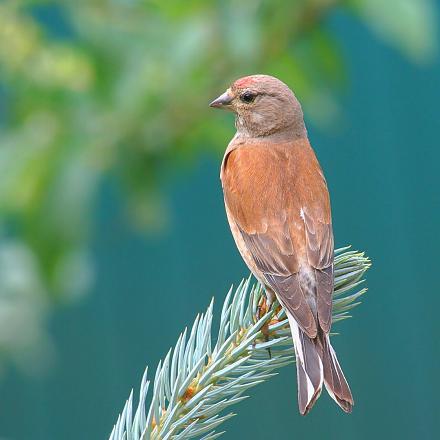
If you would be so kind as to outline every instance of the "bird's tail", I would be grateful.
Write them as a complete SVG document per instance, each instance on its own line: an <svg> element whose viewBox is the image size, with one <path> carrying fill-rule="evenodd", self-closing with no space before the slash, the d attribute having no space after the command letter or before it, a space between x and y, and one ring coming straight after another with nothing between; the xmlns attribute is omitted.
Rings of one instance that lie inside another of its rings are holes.
<svg viewBox="0 0 440 440"><path fill-rule="evenodd" d="M327 390L330 395L345 412L350 413L354 402L352 396L349 386L345 378L329 339L328 335L321 333L315 340L308 337L298 325L293 317L288 313L289 321L295 348L297 369L298 393L298 401L300 413L306 415L319 397L324 383Z"/></svg>

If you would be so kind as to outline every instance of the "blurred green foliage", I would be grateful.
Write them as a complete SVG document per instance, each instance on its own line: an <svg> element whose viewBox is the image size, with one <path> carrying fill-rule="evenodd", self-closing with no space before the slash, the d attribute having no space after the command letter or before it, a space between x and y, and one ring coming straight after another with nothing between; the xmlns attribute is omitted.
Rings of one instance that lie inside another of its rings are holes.
<svg viewBox="0 0 440 440"><path fill-rule="evenodd" d="M416 62L427 62L435 50L436 35L434 2L430 0L309 0L284 1L121 0L10 1L0 2L0 275L0 313L7 316L1 320L0 353L20 359L24 348L38 340L50 348L41 326L48 307L55 301L65 301L87 291L94 277L88 243L91 234L94 204L103 181L109 176L120 191L130 217L138 227L157 232L166 223L167 209L159 188L177 169L188 166L201 152L211 151L219 156L231 132L230 122L220 116L207 117L207 104L235 78L246 74L262 72L279 76L294 87L312 123L329 127L339 114L335 91L342 89L347 79L342 54L325 18L338 10L365 25L380 38ZM10 322L29 330L11 332ZM6 335L20 333L21 343Z"/></svg>

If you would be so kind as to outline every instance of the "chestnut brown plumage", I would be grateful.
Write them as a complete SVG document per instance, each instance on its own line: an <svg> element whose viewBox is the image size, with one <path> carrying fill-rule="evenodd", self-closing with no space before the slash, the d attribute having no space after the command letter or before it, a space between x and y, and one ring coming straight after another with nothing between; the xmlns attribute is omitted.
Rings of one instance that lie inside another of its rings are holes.
<svg viewBox="0 0 440 440"><path fill-rule="evenodd" d="M240 254L254 275L265 287L269 302L276 296L286 310L294 342L297 361L298 403L301 414L307 414L320 394L324 383L330 395L344 411L351 412L353 400L350 390L329 339L332 313L333 271L333 254L334 246L329 195L325 179L317 159L309 143L300 104L288 86L276 78L265 75L253 75L236 80L230 88L209 105L231 110L235 113L237 132L227 147L221 167L221 178L228 221Z"/></svg>

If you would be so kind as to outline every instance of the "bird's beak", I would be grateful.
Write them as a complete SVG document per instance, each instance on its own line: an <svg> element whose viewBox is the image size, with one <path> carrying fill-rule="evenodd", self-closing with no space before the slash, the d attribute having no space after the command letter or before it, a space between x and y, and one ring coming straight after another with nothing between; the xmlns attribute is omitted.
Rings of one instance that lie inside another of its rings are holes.
<svg viewBox="0 0 440 440"><path fill-rule="evenodd" d="M221 108L227 106L231 104L233 98L228 89L226 92L221 95L209 104L210 107L217 108Z"/></svg>

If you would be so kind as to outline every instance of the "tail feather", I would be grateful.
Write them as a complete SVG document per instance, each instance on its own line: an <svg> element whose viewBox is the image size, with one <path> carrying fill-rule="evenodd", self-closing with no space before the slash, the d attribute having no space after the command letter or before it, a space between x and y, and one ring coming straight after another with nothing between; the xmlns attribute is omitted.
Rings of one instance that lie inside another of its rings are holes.
<svg viewBox="0 0 440 440"><path fill-rule="evenodd" d="M329 394L344 411L348 413L351 413L354 402L348 383L341 368L333 348L330 343L329 336L327 335L323 335L323 353L322 357L324 369L324 380L325 386Z"/></svg>
<svg viewBox="0 0 440 440"><path fill-rule="evenodd" d="M293 317L288 313L289 321L295 348L297 364L298 398L299 410L302 415L306 415L319 397L324 383L326 388L330 395L345 412L351 412L353 404L353 400L350 389L337 359L335 352L330 343L328 335L321 332L318 337L313 339L306 335L298 325Z"/></svg>
<svg viewBox="0 0 440 440"><path fill-rule="evenodd" d="M321 359L313 341L301 330L293 317L288 312L289 321L293 338L297 363L298 398L299 410L302 415L306 415L313 406L320 395L322 388L324 376L323 373L323 365Z"/></svg>

